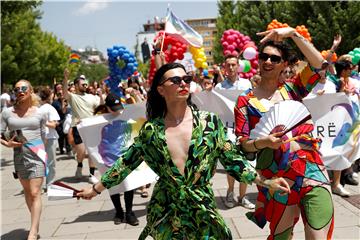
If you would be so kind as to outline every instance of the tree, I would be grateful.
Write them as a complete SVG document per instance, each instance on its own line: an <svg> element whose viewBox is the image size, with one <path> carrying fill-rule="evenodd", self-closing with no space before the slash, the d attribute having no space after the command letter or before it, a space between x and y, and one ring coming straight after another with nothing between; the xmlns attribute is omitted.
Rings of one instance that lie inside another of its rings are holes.
<svg viewBox="0 0 360 240"><path fill-rule="evenodd" d="M91 83L95 81L99 82L104 79L109 75L108 68L105 64L86 64L82 63L81 62L80 67L77 73L77 76L84 74L89 82Z"/></svg>
<svg viewBox="0 0 360 240"><path fill-rule="evenodd" d="M2 38L1 53L1 73L3 82L9 84L13 84L20 79L27 79L34 85L40 85L52 84L55 78L60 78L63 74L63 70L66 64L70 52L63 42L58 40L50 33L43 32L36 20L40 18L41 14L35 9L42 3L39 1L3 1L1 5L1 32Z"/></svg>

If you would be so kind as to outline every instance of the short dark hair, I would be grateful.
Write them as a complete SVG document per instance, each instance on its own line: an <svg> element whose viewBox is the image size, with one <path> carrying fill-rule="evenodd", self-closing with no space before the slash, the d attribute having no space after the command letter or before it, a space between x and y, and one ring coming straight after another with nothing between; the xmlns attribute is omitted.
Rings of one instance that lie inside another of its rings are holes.
<svg viewBox="0 0 360 240"><path fill-rule="evenodd" d="M267 41L263 43L262 43L259 48L259 53L262 53L267 46L273 47L278 49L281 52L282 58L284 61L288 62L292 60L292 56L293 54L290 47L287 43L283 42Z"/></svg>
<svg viewBox="0 0 360 240"><path fill-rule="evenodd" d="M178 63L169 63L160 67L156 72L154 78L147 96L148 96L146 106L146 111L148 120L150 120L154 119L158 117L164 117L167 112L166 104L165 100L158 92L157 87L162 84L163 80L163 77L166 72L172 69L178 68L182 68L186 73L186 71L185 67L182 64ZM190 94L187 100L188 105L194 106L196 109L196 107L191 101L191 96Z"/></svg>
<svg viewBox="0 0 360 240"><path fill-rule="evenodd" d="M234 58L238 59L238 56L231 54L229 54L225 56L225 58L224 62L226 62L227 59Z"/></svg>
<svg viewBox="0 0 360 240"><path fill-rule="evenodd" d="M343 60L335 62L336 75L339 79L341 77L341 73L345 70L351 68L352 64L352 62L346 60Z"/></svg>
<svg viewBox="0 0 360 240"><path fill-rule="evenodd" d="M47 88L42 88L39 93L39 97L40 97L42 101L48 100L50 97L52 93L51 89Z"/></svg>

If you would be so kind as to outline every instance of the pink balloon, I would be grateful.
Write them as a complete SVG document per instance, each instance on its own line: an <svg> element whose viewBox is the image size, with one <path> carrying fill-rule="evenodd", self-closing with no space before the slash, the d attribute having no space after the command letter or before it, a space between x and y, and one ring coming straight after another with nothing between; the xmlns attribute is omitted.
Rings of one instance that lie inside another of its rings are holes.
<svg viewBox="0 0 360 240"><path fill-rule="evenodd" d="M235 49L234 45L228 45L227 48L227 50L232 51L236 50Z"/></svg>
<svg viewBox="0 0 360 240"><path fill-rule="evenodd" d="M235 50L231 52L231 55L236 56L239 54L236 50Z"/></svg>
<svg viewBox="0 0 360 240"><path fill-rule="evenodd" d="M251 62L251 66L256 67L254 66L258 66L258 60L252 60Z"/></svg>
<svg viewBox="0 0 360 240"><path fill-rule="evenodd" d="M231 51L227 50L225 50L224 53L225 56L230 55L231 55Z"/></svg>
<svg viewBox="0 0 360 240"><path fill-rule="evenodd" d="M223 35L224 34L225 35L229 35L230 33L228 30L224 31Z"/></svg>
<svg viewBox="0 0 360 240"><path fill-rule="evenodd" d="M179 60L183 60L184 58L184 54L179 54L178 57Z"/></svg>
<svg viewBox="0 0 360 240"><path fill-rule="evenodd" d="M227 40L229 43L230 44L234 42L235 40L235 38L231 35L230 34L227 38Z"/></svg>
<svg viewBox="0 0 360 240"><path fill-rule="evenodd" d="M257 54L257 51L252 47L249 47L245 48L245 49L243 53L243 57L248 60L251 60L255 58Z"/></svg>
<svg viewBox="0 0 360 240"><path fill-rule="evenodd" d="M222 44L223 47L226 48L229 46L229 43L226 41L225 40Z"/></svg>

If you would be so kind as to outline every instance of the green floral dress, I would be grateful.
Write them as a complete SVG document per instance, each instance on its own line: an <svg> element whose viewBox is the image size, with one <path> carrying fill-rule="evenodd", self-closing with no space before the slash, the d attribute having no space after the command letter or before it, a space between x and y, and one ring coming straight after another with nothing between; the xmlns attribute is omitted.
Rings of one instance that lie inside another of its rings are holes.
<svg viewBox="0 0 360 240"><path fill-rule="evenodd" d="M216 170L218 159L222 164L226 171L238 181L249 183L253 182L256 176L256 171L245 159L245 158L228 139L226 135L226 129L218 117L214 114L192 109L193 115L193 130L184 172L182 176L171 158L165 139L165 126L163 118L158 118L145 123L131 146L101 178L102 183L107 189L120 183L143 161L159 176L147 209L147 224L139 238L144 239L149 235L156 239L232 239L231 233L221 216L217 211L213 192L210 181Z"/></svg>

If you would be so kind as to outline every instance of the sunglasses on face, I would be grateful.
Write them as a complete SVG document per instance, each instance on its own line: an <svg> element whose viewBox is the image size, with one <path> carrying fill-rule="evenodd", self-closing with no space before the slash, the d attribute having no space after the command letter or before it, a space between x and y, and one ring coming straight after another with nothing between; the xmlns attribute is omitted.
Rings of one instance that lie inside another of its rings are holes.
<svg viewBox="0 0 360 240"><path fill-rule="evenodd" d="M181 77L177 76L176 76L165 79L161 85L165 83L166 81L170 81L174 84L180 85L183 80L186 84L192 83L190 82L193 80L193 76L187 75L186 75Z"/></svg>
<svg viewBox="0 0 360 240"><path fill-rule="evenodd" d="M265 53L260 53L259 55L259 59L263 61L267 61L270 57L270 61L274 64L277 64L281 62L282 61L282 57L275 55L273 55Z"/></svg>
<svg viewBox="0 0 360 240"><path fill-rule="evenodd" d="M14 88L14 92L15 94L24 93L28 90L28 86L24 86L26 85L23 86Z"/></svg>

